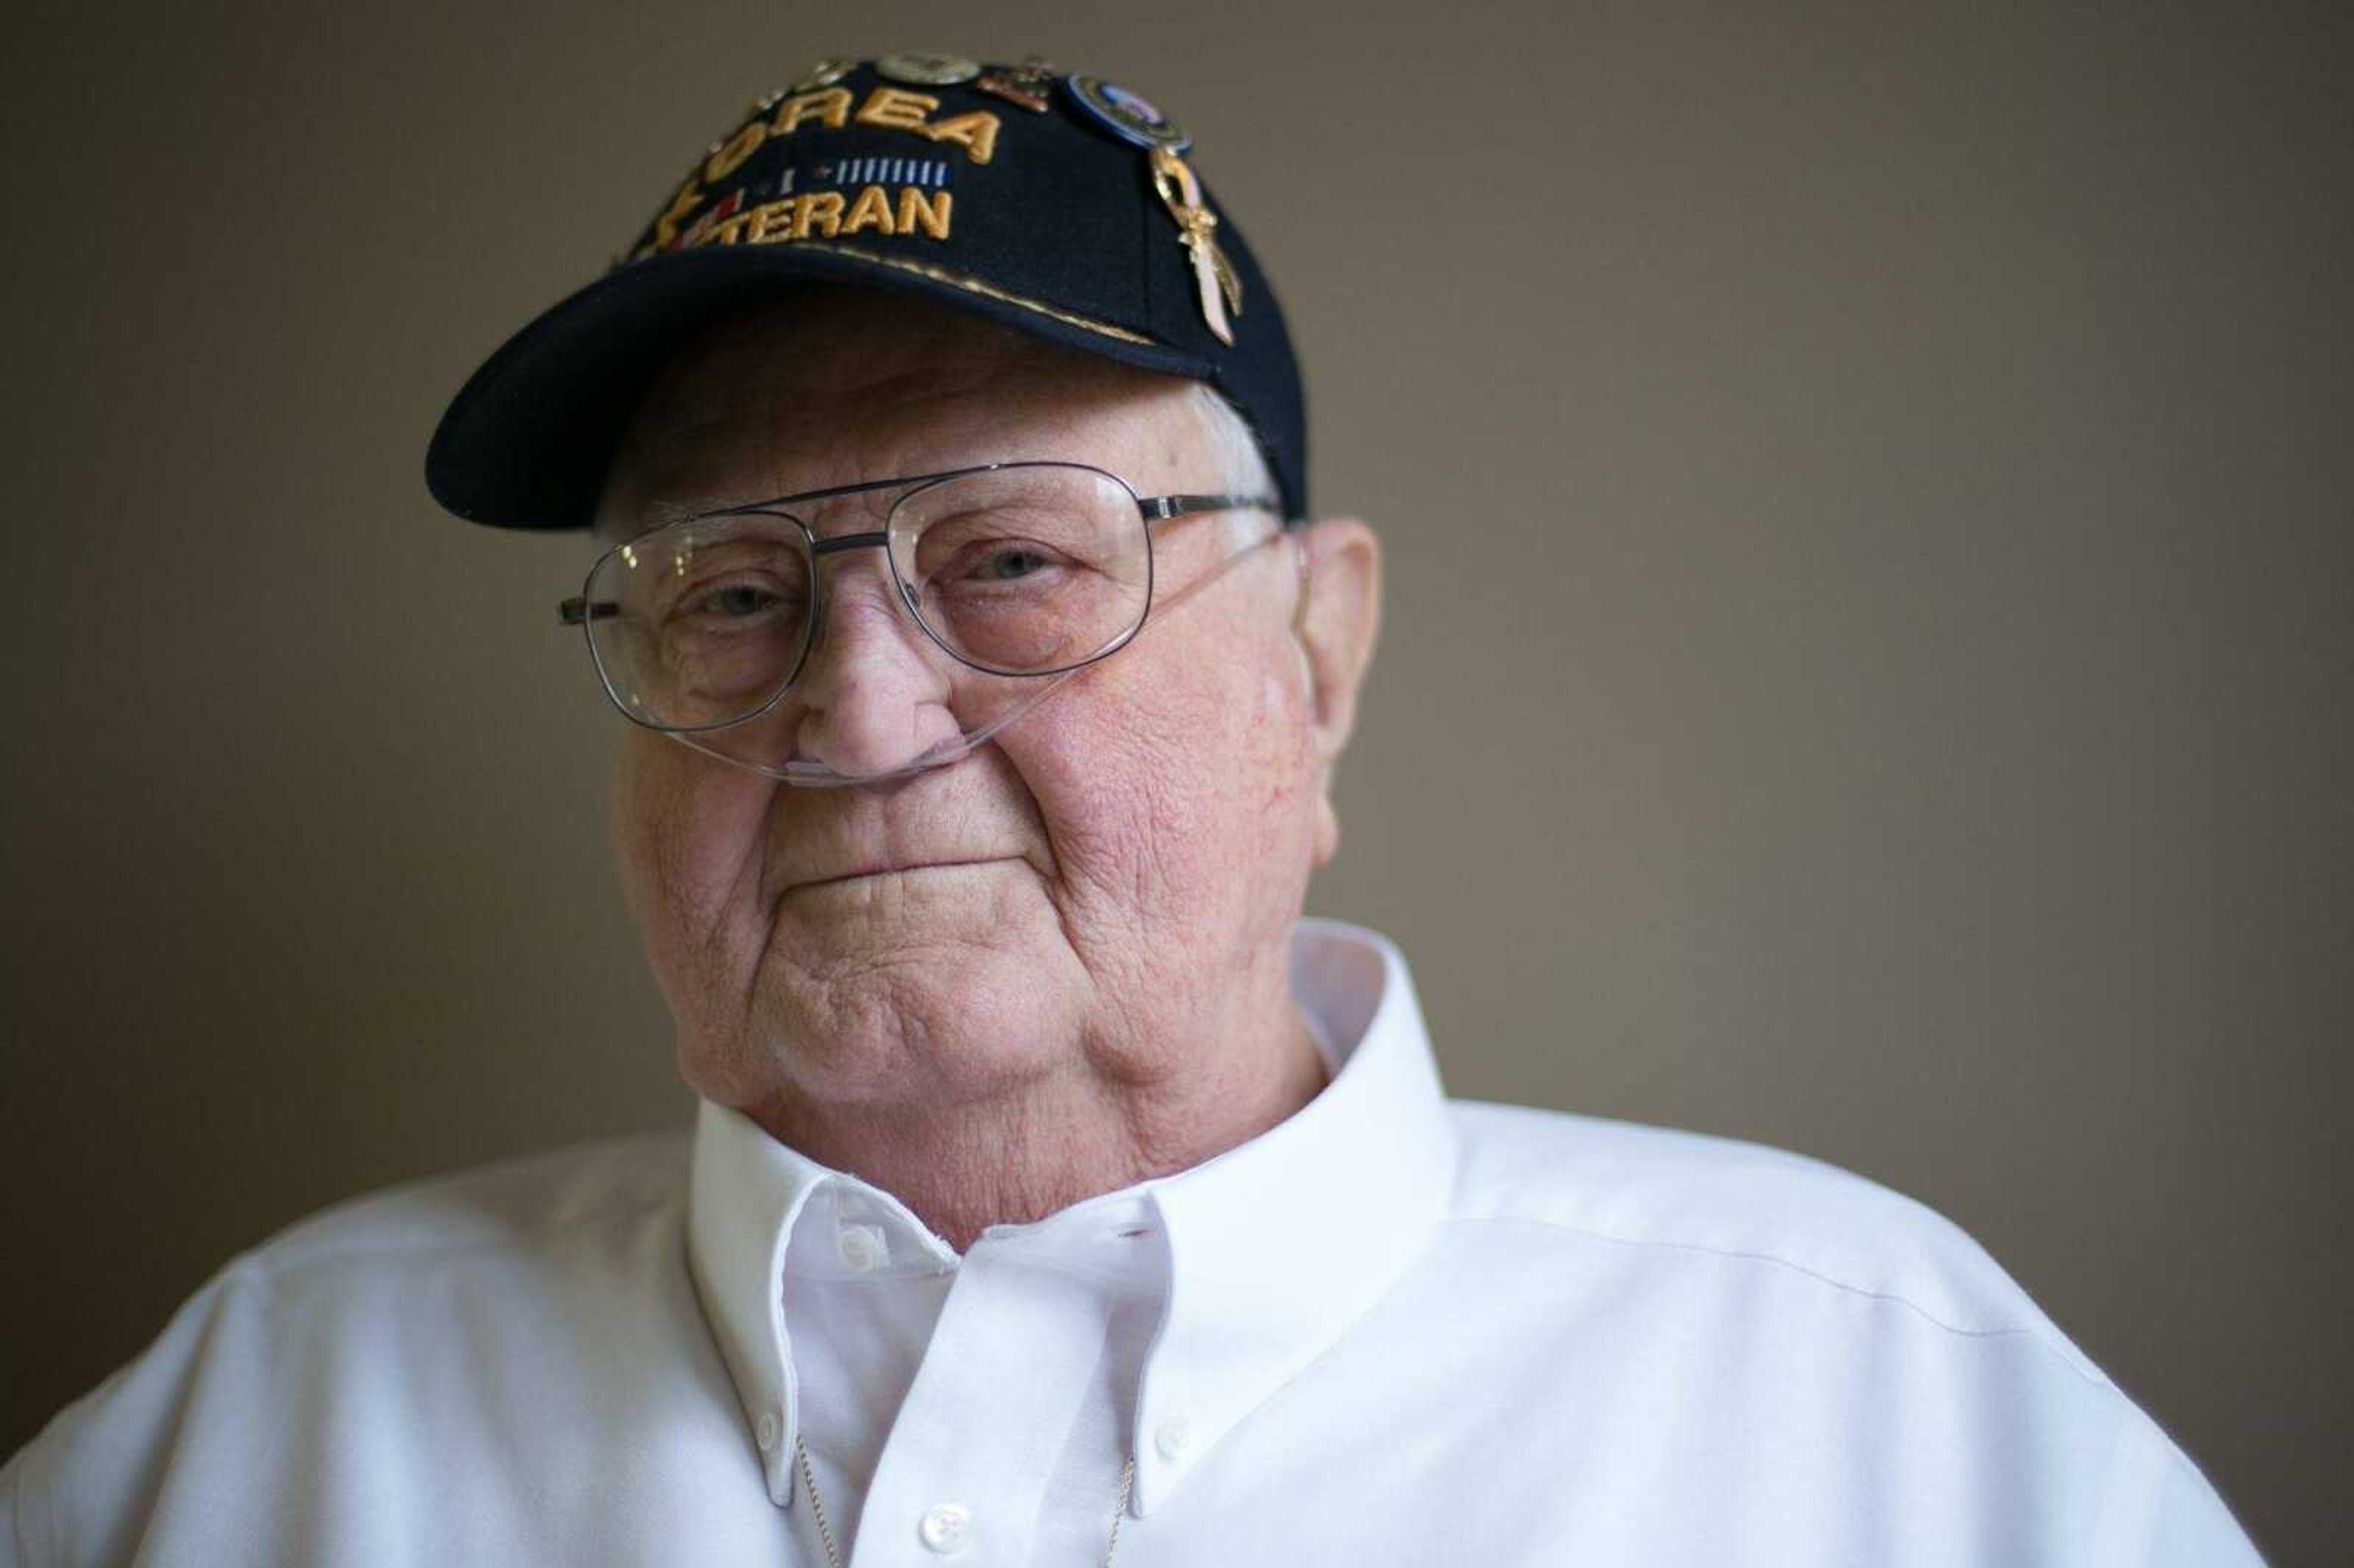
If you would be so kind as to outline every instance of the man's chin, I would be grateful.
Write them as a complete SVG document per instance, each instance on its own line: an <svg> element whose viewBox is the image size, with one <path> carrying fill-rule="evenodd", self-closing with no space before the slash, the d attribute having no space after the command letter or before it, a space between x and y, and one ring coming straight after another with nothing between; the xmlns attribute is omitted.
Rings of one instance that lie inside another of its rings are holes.
<svg viewBox="0 0 2354 1568"><path fill-rule="evenodd" d="M934 1094L988 1094L1017 1077L1057 1067L1056 1054L1074 1050L1088 978L1028 865L1013 861L900 871L832 881L790 890L779 903L769 962L761 978L774 1037L790 1055L783 1073L826 1097L878 1098L919 1083Z"/></svg>

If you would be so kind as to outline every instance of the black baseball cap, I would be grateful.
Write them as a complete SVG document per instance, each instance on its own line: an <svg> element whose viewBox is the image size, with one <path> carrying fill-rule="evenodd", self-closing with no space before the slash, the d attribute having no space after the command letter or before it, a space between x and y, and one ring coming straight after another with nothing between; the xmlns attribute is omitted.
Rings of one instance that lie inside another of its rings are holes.
<svg viewBox="0 0 2354 1568"><path fill-rule="evenodd" d="M920 294L1067 347L1209 383L1242 414L1265 455L1288 518L1307 516L1305 409L1301 381L1279 305L1246 242L1192 171L1188 133L1146 98L1100 79L1044 65L994 66L960 57L906 53L868 61L822 60L753 106L695 165L609 272L541 313L476 369L444 413L427 452L427 482L436 500L459 517L502 527L550 530L588 527L616 446L649 381L696 330L807 279Z"/></svg>

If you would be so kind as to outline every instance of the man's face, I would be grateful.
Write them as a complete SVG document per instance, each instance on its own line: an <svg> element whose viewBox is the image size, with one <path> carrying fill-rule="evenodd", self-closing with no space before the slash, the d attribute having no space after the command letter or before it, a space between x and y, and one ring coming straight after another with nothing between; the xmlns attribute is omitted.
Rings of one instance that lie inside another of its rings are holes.
<svg viewBox="0 0 2354 1568"><path fill-rule="evenodd" d="M755 1113L788 1105L802 1115L966 1103L1007 1096L1056 1075L1142 1084L1186 1070L1185 1047L1281 1002L1288 928L1334 837L1325 791L1372 628L1373 546L1360 524L1331 524L1256 549L1181 608L1162 613L1171 597L1228 559L1228 517L1157 524L1155 610L1143 636L1082 673L964 760L883 787L798 789L631 727L618 758L615 826L623 881L675 1021L684 1075L704 1097ZM1191 384L1053 349L939 308L877 294L832 291L736 320L684 352L640 408L610 479L598 529L607 539L634 535L657 514L1006 459L1070 460L1110 470L1144 494L1227 490L1231 469ZM879 551L828 557L826 624L776 723L790 726L801 756L849 772L874 773L957 733L960 683L981 679L942 656L895 603ZM882 500L857 499L813 518L821 536L878 527ZM1311 594L1305 564L1336 562Z"/></svg>

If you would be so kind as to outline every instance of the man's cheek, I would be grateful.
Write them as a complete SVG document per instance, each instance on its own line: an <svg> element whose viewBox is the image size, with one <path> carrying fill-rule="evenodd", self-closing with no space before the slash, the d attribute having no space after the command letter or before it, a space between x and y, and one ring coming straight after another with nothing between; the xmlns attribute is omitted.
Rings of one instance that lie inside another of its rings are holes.
<svg viewBox="0 0 2354 1568"><path fill-rule="evenodd" d="M705 949L733 920L759 913L764 890L758 872L774 788L757 777L708 761L662 737L638 732L625 741L615 789L615 832L626 894L651 945Z"/></svg>
<svg viewBox="0 0 2354 1568"><path fill-rule="evenodd" d="M610 836L625 899L650 950L655 950L668 924L666 882L663 853L664 799L659 778L640 748L644 738L633 731L625 733L617 749L611 784Z"/></svg>
<svg viewBox="0 0 2354 1568"><path fill-rule="evenodd" d="M1157 816L1166 794L1145 768L1105 776L1084 798L1071 802L1059 821L1055 845L1065 887L1093 920L1154 925L1171 916L1172 873L1182 872L1182 832Z"/></svg>
<svg viewBox="0 0 2354 1568"><path fill-rule="evenodd" d="M1056 744L1041 750L1033 774L1036 796L1055 853L1060 891L1072 911L1091 926L1154 926L1184 917L1196 902L1190 886L1201 872L1196 861L1214 847L1219 822L1203 785L1204 760L1193 747L1217 742L1215 735L1187 736L1164 715L1151 725L1123 721L1131 718L1098 706L1084 745Z"/></svg>

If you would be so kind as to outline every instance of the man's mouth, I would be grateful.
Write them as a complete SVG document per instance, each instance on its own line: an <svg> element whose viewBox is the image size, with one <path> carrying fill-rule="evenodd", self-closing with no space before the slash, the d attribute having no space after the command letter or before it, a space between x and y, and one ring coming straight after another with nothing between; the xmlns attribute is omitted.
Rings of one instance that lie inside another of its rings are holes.
<svg viewBox="0 0 2354 1568"><path fill-rule="evenodd" d="M893 863L885 862L859 865L828 875L810 878L789 885L787 892L846 886L914 874L966 870L1005 863L1020 857L1009 856L991 856Z"/></svg>

